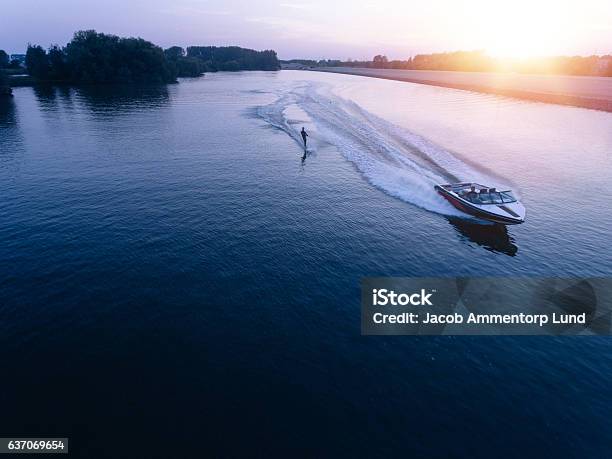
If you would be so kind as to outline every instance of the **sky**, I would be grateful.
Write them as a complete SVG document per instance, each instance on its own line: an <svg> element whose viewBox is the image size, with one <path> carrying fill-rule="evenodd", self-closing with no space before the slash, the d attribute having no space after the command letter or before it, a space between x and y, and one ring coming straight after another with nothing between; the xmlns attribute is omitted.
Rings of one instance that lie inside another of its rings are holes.
<svg viewBox="0 0 612 459"><path fill-rule="evenodd" d="M45 0L2 0L0 19L0 48L10 53L25 52L28 42L46 47L52 44L65 45L76 30L90 29L122 36L140 36L163 47L197 45L235 45L257 49L275 49L281 59L302 58L370 59L376 54L385 54L391 59L404 59L414 54L462 50L483 50L496 57L531 57L543 55L573 55L612 54L612 0L419 0L365 0Z"/></svg>

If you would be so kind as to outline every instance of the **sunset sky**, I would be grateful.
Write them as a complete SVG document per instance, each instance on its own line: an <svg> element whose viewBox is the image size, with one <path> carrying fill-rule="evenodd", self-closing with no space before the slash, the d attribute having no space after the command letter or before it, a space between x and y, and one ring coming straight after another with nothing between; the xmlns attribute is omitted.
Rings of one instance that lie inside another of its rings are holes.
<svg viewBox="0 0 612 459"><path fill-rule="evenodd" d="M527 57L539 55L612 54L612 8L609 0L516 0L508 1L488 0L366 1L344 0L119 0L90 1L74 0L38 1L32 0L3 0L0 18L0 48L14 53L24 52L28 42L45 46L55 43L65 44L75 30L88 29L125 36L140 36L162 46L198 44L228 45L232 44L259 49L270 48L277 50L280 58L337 58L370 59L374 54L383 53L392 58L405 58L413 54L445 51L483 49L495 56Z"/></svg>

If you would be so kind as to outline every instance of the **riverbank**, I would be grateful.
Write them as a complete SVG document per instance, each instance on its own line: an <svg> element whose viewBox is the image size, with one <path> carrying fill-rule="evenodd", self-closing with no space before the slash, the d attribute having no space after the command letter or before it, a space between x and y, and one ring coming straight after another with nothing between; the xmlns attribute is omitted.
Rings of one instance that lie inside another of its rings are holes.
<svg viewBox="0 0 612 459"><path fill-rule="evenodd" d="M337 73L378 78L444 87L455 89L492 94L539 102L573 106L603 111L612 112L612 78L606 77L595 77L544 75L438 71L378 69L339 67L328 67L326 68L308 68L313 71Z"/></svg>
<svg viewBox="0 0 612 459"><path fill-rule="evenodd" d="M8 82L11 87L16 87L33 86L37 83L34 78L26 74L22 74L18 75L13 75L9 76Z"/></svg>

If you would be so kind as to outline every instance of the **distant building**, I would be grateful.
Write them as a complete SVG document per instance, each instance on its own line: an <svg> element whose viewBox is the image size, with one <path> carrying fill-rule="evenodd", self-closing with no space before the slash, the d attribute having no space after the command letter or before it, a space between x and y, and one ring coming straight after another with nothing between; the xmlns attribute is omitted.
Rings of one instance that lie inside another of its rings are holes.
<svg viewBox="0 0 612 459"><path fill-rule="evenodd" d="M26 55L24 54L11 54L10 57L10 61L16 60L17 61L21 64L25 64Z"/></svg>

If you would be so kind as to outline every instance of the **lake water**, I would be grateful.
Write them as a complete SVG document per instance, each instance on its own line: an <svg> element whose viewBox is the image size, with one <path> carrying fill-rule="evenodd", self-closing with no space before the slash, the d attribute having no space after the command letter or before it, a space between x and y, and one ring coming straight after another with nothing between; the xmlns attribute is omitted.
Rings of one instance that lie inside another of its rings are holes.
<svg viewBox="0 0 612 459"><path fill-rule="evenodd" d="M5 436L68 436L77 456L196 457L198 449L228 456L237 454L356 455L423 454L433 446L444 456L459 451L473 457L510 456L514 444L540 455L608 456L611 427L612 343L609 338L360 337L360 279L365 276L611 276L612 113L527 102L422 85L342 75L285 71L274 73L217 73L159 88L15 88L13 100L0 102L0 359L2 363L0 432ZM433 192L434 183L469 179L516 190L527 209L527 222L507 229L464 218ZM309 151L304 154L298 132L303 125L309 133Z"/></svg>

